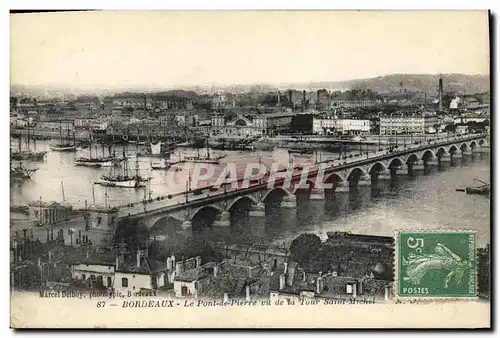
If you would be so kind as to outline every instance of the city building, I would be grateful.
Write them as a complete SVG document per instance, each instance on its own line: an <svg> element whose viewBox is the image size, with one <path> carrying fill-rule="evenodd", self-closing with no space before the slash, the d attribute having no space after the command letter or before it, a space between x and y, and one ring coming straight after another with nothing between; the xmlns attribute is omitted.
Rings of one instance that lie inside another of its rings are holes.
<svg viewBox="0 0 500 338"><path fill-rule="evenodd" d="M371 127L371 121L366 119L337 119L337 130L343 135L365 135L370 133Z"/></svg>
<svg viewBox="0 0 500 338"><path fill-rule="evenodd" d="M481 112L477 113L464 113L454 118L454 124L465 124L470 122L483 123L490 120L490 114L486 112Z"/></svg>
<svg viewBox="0 0 500 338"><path fill-rule="evenodd" d="M69 121L62 121L59 120L55 121L48 121L38 122L36 126L39 128L51 130L61 130L62 132L66 132L69 130L73 130L74 128L74 122L73 120Z"/></svg>
<svg viewBox="0 0 500 338"><path fill-rule="evenodd" d="M380 104L380 102L375 100L346 100L332 99L331 102L331 107L336 108L342 108L340 107L349 108L370 107L372 107Z"/></svg>
<svg viewBox="0 0 500 338"><path fill-rule="evenodd" d="M80 281L90 288L105 288L110 289L113 287L115 274L115 253L107 253L87 250L84 257L71 257L69 267L70 265L71 276L73 280Z"/></svg>
<svg viewBox="0 0 500 338"><path fill-rule="evenodd" d="M232 108L236 106L235 100L231 100L226 97L227 96L221 93L219 93L213 97L211 101L211 104L212 108L216 109L221 108Z"/></svg>
<svg viewBox="0 0 500 338"><path fill-rule="evenodd" d="M263 120L258 118L253 115L245 114L247 115L240 115L236 116L233 120L227 122L223 130L224 135L230 136L251 137L265 134L266 131L263 125Z"/></svg>
<svg viewBox="0 0 500 338"><path fill-rule="evenodd" d="M462 104L463 108L472 109L478 108L480 105L480 101L473 97L465 97L462 102Z"/></svg>
<svg viewBox="0 0 500 338"><path fill-rule="evenodd" d="M24 128L28 126L30 124L28 119L27 119L22 116L12 116L11 114L10 119L10 126L13 128Z"/></svg>
<svg viewBox="0 0 500 338"><path fill-rule="evenodd" d="M438 118L435 113L419 112L406 112L401 111L393 113L385 114L380 116L380 134L383 135L405 134L418 133L424 133L430 131L438 125Z"/></svg>
<svg viewBox="0 0 500 338"><path fill-rule="evenodd" d="M114 289L121 292L133 291L137 292L140 291L155 290L170 283L169 276L170 267L167 264L148 257L147 249L144 251L138 250L136 254L132 254L125 258L124 256L120 256L117 261L115 276Z"/></svg>
<svg viewBox="0 0 500 338"><path fill-rule="evenodd" d="M308 299L320 299L324 301L352 302L359 298L368 300L383 301L390 299L392 292L392 282L384 280L377 279L370 275L366 275L358 278L347 276L338 276L335 272L331 272L324 274L321 271L317 273L308 273L303 269L298 267L297 263L291 262L279 266L276 272L272 275L270 283L270 299L272 304L277 300L282 300L287 302L292 301L298 304L301 300Z"/></svg>
<svg viewBox="0 0 500 338"><path fill-rule="evenodd" d="M289 131L291 127L292 119L297 114L291 111L287 112L281 112L277 113L265 114L258 116L256 123L258 128L262 128L266 131L264 133L267 135L275 135L273 134Z"/></svg>
<svg viewBox="0 0 500 338"><path fill-rule="evenodd" d="M449 108L451 110L456 110L460 107L461 103L461 99L458 96L451 100Z"/></svg>
<svg viewBox="0 0 500 338"><path fill-rule="evenodd" d="M203 265L201 263L201 257L197 256L183 261L175 262L175 276L173 279L173 285L176 298L177 297L197 297L199 293L203 292L211 283L211 278L217 275L218 267L216 263L210 262Z"/></svg>
<svg viewBox="0 0 500 338"><path fill-rule="evenodd" d="M66 221L70 218L73 209L71 205L68 205L56 202L45 202L41 201L34 201L28 204L28 213L30 220L34 220L37 225L41 226L59 223L65 221Z"/></svg>
<svg viewBox="0 0 500 338"><path fill-rule="evenodd" d="M331 116L324 116L322 117L314 117L313 120L313 124L312 131L314 134L323 135L331 135L336 133L338 128L337 120L335 117Z"/></svg>
<svg viewBox="0 0 500 338"><path fill-rule="evenodd" d="M315 117L313 120L313 133L321 135L330 135L334 134L349 135L365 135L370 133L372 124L371 120L365 119L355 119L338 118L335 116L325 116L317 118Z"/></svg>
<svg viewBox="0 0 500 338"><path fill-rule="evenodd" d="M76 117L74 120L74 125L75 129L86 129L90 127L92 125L97 122L97 119L94 117Z"/></svg>

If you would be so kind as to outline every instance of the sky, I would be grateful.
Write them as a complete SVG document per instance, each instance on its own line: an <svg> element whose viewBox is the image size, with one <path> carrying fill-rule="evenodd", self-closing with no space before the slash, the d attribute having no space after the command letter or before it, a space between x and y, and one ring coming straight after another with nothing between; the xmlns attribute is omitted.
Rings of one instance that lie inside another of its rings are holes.
<svg viewBox="0 0 500 338"><path fill-rule="evenodd" d="M211 11L108 11L11 15L11 84L36 85L67 85L73 87L161 87L204 84L300 83L318 81L339 81L398 73L438 74L442 73L489 74L489 42L488 13L484 11L417 11L413 12L383 11L267 11Z"/></svg>

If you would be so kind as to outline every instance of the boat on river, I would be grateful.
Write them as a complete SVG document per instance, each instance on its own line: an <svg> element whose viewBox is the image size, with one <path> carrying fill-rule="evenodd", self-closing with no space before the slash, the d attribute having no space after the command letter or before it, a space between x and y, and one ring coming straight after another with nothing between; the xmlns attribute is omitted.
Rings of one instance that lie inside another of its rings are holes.
<svg viewBox="0 0 500 338"><path fill-rule="evenodd" d="M10 178L11 180L20 181L31 179L31 176L39 169L27 169L23 167L21 163L16 167L15 168L11 168L10 173Z"/></svg>
<svg viewBox="0 0 500 338"><path fill-rule="evenodd" d="M105 148L103 143L102 156L101 157L97 156L93 157L92 154L92 146L90 143L89 150L89 157L81 157L75 160L75 165L79 166L92 167L90 168L110 167L119 165L126 157L125 151L122 158L118 158L115 153L116 152L111 153L112 145L108 147L109 156L104 156L105 152ZM95 154L97 154L97 146L95 149Z"/></svg>
<svg viewBox="0 0 500 338"><path fill-rule="evenodd" d="M120 162L118 160L117 162L115 157L111 157L95 158L96 159L88 158L83 158L83 157L75 160L75 165L95 168L106 167L111 167L116 165Z"/></svg>
<svg viewBox="0 0 500 338"><path fill-rule="evenodd" d="M51 151L66 152L75 152L76 150L75 135L73 130L73 142L70 142L70 131L71 130L67 129L67 134L66 139L63 135L62 130L62 126L60 126L60 140L59 144L50 146Z"/></svg>
<svg viewBox="0 0 500 338"><path fill-rule="evenodd" d="M140 175L138 161L136 165L135 173L130 173L128 163L128 159L124 158L123 172L117 172L114 166L108 174L102 175L100 180L99 180L94 183L104 186L111 187L134 188L146 187L147 184L152 178Z"/></svg>
<svg viewBox="0 0 500 338"><path fill-rule="evenodd" d="M490 184L487 183L478 179L474 179L475 182L479 183L479 185L475 187L466 187L465 192L466 190L466 194L472 194L489 195L490 193Z"/></svg>
<svg viewBox="0 0 500 338"><path fill-rule="evenodd" d="M228 155L217 156L215 157L211 156L210 152L210 148L208 146L208 140L206 143L206 156L200 155L199 148L197 151L197 155L193 156L184 156L183 158L184 162L198 163L219 164L221 159L225 158Z"/></svg>
<svg viewBox="0 0 500 338"><path fill-rule="evenodd" d="M18 151L11 151L10 156L10 160L20 161L24 160L31 161L35 161L39 162L44 161L47 153L46 151L42 151L38 152L36 150L36 142L33 138L34 150L33 152L30 148L30 130L28 127L27 131L27 135L26 139L27 145L26 150L22 150L22 137L20 137L19 142L19 147Z"/></svg>
<svg viewBox="0 0 500 338"><path fill-rule="evenodd" d="M474 187L459 188L455 190L457 191L466 192L466 194L470 194L489 195L490 193L490 184L487 183L483 181L476 179L473 180L480 184L479 185Z"/></svg>
<svg viewBox="0 0 500 338"><path fill-rule="evenodd" d="M490 193L490 189L489 184L488 186L474 187L468 187L464 190L466 190L466 194L472 194L489 195Z"/></svg>

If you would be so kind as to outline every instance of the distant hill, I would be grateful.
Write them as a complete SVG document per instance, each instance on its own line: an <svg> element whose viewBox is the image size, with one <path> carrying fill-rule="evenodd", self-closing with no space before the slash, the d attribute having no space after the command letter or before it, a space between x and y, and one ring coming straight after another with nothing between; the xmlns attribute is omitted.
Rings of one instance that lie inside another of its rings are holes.
<svg viewBox="0 0 500 338"><path fill-rule="evenodd" d="M490 90L490 80L488 75L444 74L440 75L422 74L393 74L374 78L339 81L299 83L264 84L232 85L219 85L215 84L194 86L180 86L176 89L148 88L133 87L125 88L108 88L101 86L94 88L67 88L63 86L39 86L11 85L11 95L20 95L24 94L39 95L58 93L105 95L118 95L126 93L140 95L155 93L165 97L178 96L185 98L193 98L200 94L209 92L213 93L219 90L232 93L263 93L281 90L282 92L291 89L311 91L321 89L331 90L368 89L381 93L395 92L400 90L402 83L404 89L411 92L425 92L431 96L436 96L438 89L438 78L443 77L444 93L452 92L462 94L482 93Z"/></svg>
<svg viewBox="0 0 500 338"><path fill-rule="evenodd" d="M381 93L394 92L401 89L401 85L408 91L418 91L433 95L437 94L438 88L438 80L441 76L443 79L444 92L473 93L478 93L485 92L490 90L490 80L488 75L445 74L437 75L423 74L393 74L374 78L332 82L315 82L299 84L283 84L279 86L283 90L288 88L295 89L315 90L324 88L330 90L369 89Z"/></svg>

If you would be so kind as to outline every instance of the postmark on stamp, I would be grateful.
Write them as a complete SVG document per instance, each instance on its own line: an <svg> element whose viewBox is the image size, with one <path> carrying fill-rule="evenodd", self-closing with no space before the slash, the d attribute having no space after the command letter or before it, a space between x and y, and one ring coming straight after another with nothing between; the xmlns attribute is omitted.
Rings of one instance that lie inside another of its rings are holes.
<svg viewBox="0 0 500 338"><path fill-rule="evenodd" d="M402 297L456 298L477 297L477 268L476 235L475 231L401 231L396 234L397 284L397 296Z"/></svg>

